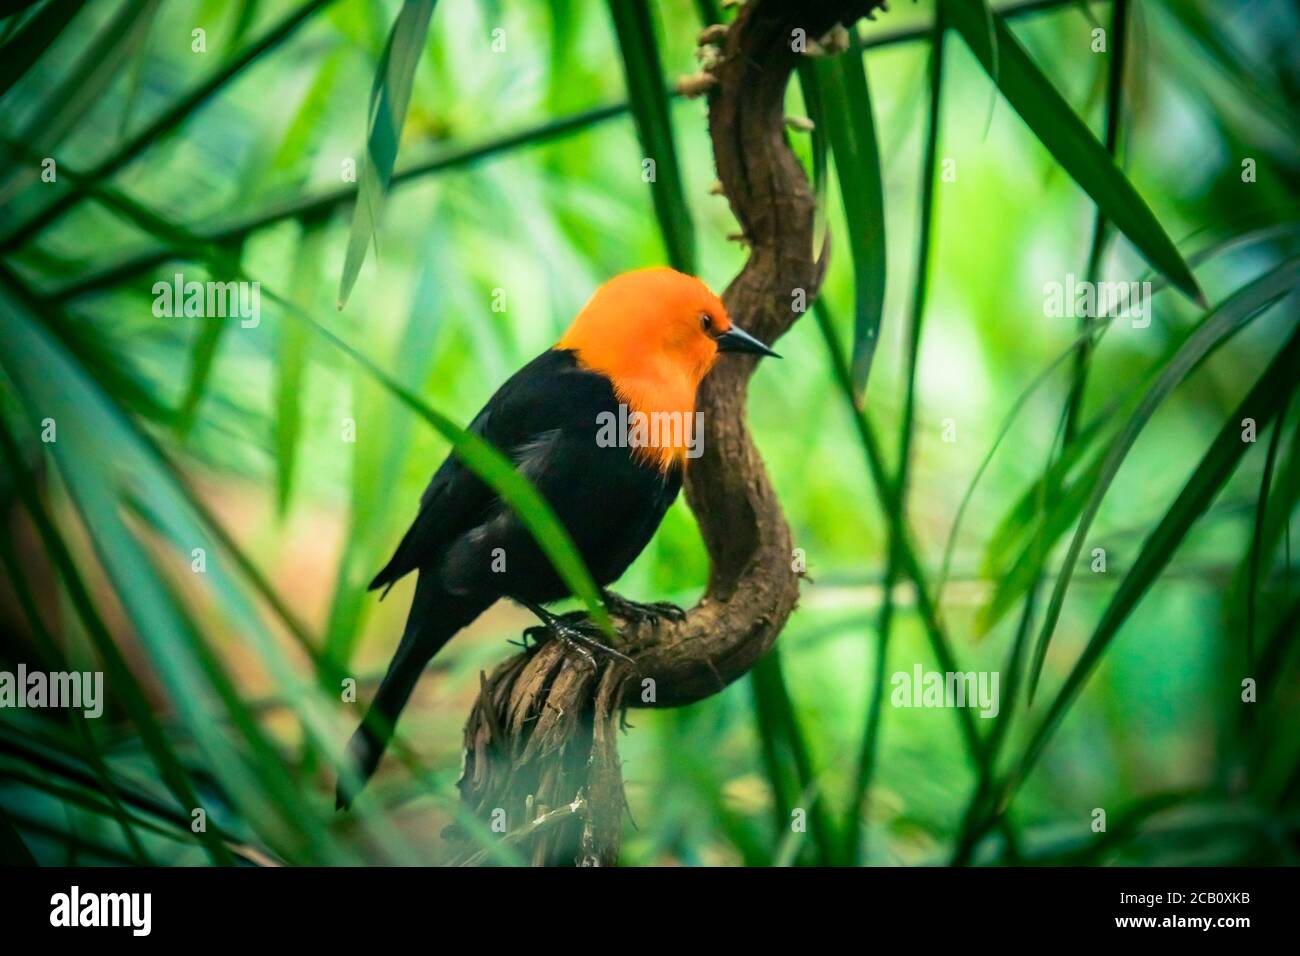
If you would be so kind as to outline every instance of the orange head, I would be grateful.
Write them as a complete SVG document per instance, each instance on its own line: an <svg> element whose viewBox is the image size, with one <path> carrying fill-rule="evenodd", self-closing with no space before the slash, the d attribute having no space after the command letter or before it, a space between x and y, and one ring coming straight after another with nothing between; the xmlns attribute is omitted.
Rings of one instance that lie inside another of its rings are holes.
<svg viewBox="0 0 1300 956"><path fill-rule="evenodd" d="M732 323L721 300L699 279L668 268L650 268L621 274L600 287L575 319L556 347L574 351L580 364L609 378L619 399L635 411L693 414L697 387L723 351L744 351L775 356L772 350Z"/></svg>
<svg viewBox="0 0 1300 956"><path fill-rule="evenodd" d="M721 300L699 279L662 266L623 273L598 288L556 346L575 351L582 365L609 376L618 390L633 391L652 384L686 387L693 393L722 351L747 351L775 356L774 352L733 324Z"/></svg>

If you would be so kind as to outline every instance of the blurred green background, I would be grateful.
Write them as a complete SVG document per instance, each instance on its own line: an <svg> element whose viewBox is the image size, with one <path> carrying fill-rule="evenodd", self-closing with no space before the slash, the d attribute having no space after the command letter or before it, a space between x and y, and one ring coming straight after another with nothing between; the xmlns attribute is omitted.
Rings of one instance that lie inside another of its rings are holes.
<svg viewBox="0 0 1300 956"><path fill-rule="evenodd" d="M397 1L42 2L0 19L0 360L4 439L0 665L106 671L107 713L89 722L64 712L0 709L0 818L10 853L46 863L436 863L451 860L461 729L480 682L532 616L502 603L434 660L398 730L401 743L352 815L333 813L333 766L358 713L339 701L339 678L356 675L364 703L397 642L412 582L380 604L363 589L405 528L449 440L389 387L399 382L434 410L465 424L507 374L553 343L599 282L693 245L694 271L721 292L745 260L725 198L709 194L715 176L704 100L662 95L676 77L698 71L695 36L715 11L687 0L612 6L654 30L620 38L608 5L592 0L523 4L442 0L421 38L389 199L345 308L336 308L354 214L348 162L364 177L372 83L402 52ZM820 314L801 319L751 383L748 417L812 579L772 658L722 694L681 711L633 711L621 747L630 809L623 864L1293 863L1300 848L1300 703L1290 527L1300 489L1294 350L1300 200L1294 3L1133 0L1118 55L1112 3L994 3L1013 35L1098 141L1112 140L1120 167L1194 271L1207 302L1253 319L1149 410L1138 403L1213 316L1153 273L1130 240L1109 230L1066 161L1003 97L957 31L947 33L931 151L933 3L906 3L857 26L859 46L817 68L867 80L869 103L824 84L819 133L789 132L811 171L822 129L866 123L877 147L852 167L837 149L823 193L834 250ZM1082 404L1063 441L1079 323L1044 314L1044 284L1090 273L1097 278L1156 282L1150 327L1115 322L1090 356ZM703 591L709 563L683 500L617 589L632 598L692 603ZM890 705L891 674L940 668L935 637L965 669L1001 672L1001 716ZM936 618L926 620L908 573L886 571L900 524L863 449L863 422L882 448L875 463L896 478L900 441L910 444L905 525L932 599L963 496L1000 438L962 516ZM153 284L187 278L260 281L260 323L155 316ZM1084 537L1031 705L1023 680L1080 511L1115 449L1117 470ZM887 266L878 344L860 418L836 372L836 355L861 354L861 277L885 249ZM1149 569L1152 579L1073 694L1068 679L1118 594ZM1241 443L1237 406L1281 353L1268 404L1282 420ZM1174 536L1151 535L1217 450L1227 470L1199 509L1173 515ZM667 103L675 156L660 152L658 182L642 181L648 117ZM922 249L929 272L914 366L910 346ZM880 182L884 226L847 216ZM675 219L653 200L676 167L682 177ZM633 54L649 50L663 83L638 83ZM1145 425L1128 451L1116 443L1130 420ZM506 863L495 836L461 821ZM924 229L921 194L930 182L934 217ZM1258 681L1258 702L1242 703L1242 679ZM810 811L808 833L790 826L796 809ZM798 80L787 110L806 115Z"/></svg>

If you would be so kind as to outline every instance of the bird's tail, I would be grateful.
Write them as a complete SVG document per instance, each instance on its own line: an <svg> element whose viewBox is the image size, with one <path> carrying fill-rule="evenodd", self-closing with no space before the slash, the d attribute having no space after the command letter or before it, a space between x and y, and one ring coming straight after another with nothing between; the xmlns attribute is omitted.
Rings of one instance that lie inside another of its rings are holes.
<svg viewBox="0 0 1300 956"><path fill-rule="evenodd" d="M346 810L373 774L392 736L396 722L428 662L458 631L473 621L484 608L468 606L463 600L449 595L435 584L432 576L420 576L403 636L362 722L349 741L346 757L352 776L341 775L336 789L336 808Z"/></svg>

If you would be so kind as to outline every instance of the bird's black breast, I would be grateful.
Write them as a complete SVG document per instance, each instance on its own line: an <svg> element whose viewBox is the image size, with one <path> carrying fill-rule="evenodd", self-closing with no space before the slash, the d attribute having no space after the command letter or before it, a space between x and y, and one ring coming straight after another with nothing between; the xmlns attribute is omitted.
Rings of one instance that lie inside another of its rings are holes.
<svg viewBox="0 0 1300 956"><path fill-rule="evenodd" d="M681 486L680 466L664 472L633 455L631 449L601 439L602 414L619 414L619 402L609 378L581 367L571 352L552 349L526 365L500 388L469 427L509 457L540 492L566 529L598 584L605 585L619 577L650 540ZM382 584L416 568L437 573L449 593L488 598L507 596L540 603L558 599L570 593L519 517L492 490L453 456L442 464L422 499L420 514L376 584Z"/></svg>

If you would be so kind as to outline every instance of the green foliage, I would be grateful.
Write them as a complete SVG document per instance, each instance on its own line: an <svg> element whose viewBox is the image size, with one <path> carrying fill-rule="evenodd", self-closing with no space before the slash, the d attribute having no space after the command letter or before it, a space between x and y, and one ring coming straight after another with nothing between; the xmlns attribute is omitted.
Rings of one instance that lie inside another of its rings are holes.
<svg viewBox="0 0 1300 956"><path fill-rule="evenodd" d="M819 104L813 120L825 129L840 188L853 264L855 298L851 368L855 394L859 402L867 382L878 339L883 313L887 267L884 207L881 165L865 65L855 33L847 52L834 58L818 58L812 78L817 88L811 95Z"/></svg>
<svg viewBox="0 0 1300 956"><path fill-rule="evenodd" d="M1000 17L995 16L996 43L991 43L986 29L986 5L976 0L941 0L946 15L1006 97L1043 144L1116 226L1129 238L1155 268L1161 270L1183 293L1200 300L1201 292L1186 263L1139 194L1044 74L1040 71Z"/></svg>
<svg viewBox="0 0 1300 956"><path fill-rule="evenodd" d="M411 96L414 77L436 0L404 0L401 11L390 33L377 67L370 97L366 159L361 172L360 186L339 290L338 303L340 310L345 305L356 281L368 246L375 240L384 201L390 186L401 136Z"/></svg>
<svg viewBox="0 0 1300 956"><path fill-rule="evenodd" d="M502 606L457 639L430 669L376 783L348 816L333 813L332 787L345 741L401 628L405 585L381 605L365 592L442 456L458 453L513 504L589 609L599 602L571 541L526 480L462 427L508 372L551 344L600 280L665 260L723 288L744 259L725 202L707 195L714 164L701 105L674 96L674 77L697 71L697 28L732 16L711 2L512 4L430 2L225 4L46 0L0 10L0 466L1 670L17 664L105 672L106 714L0 711L0 860L24 863L419 863L447 858L437 833L455 821L498 863L521 861L455 802L461 726L482 672L500 660L529 617ZM812 579L776 651L743 683L683 712L637 712L621 745L632 814L625 863L1293 863L1300 760L1294 738L1300 614L1290 537L1300 492L1295 301L1300 278L1293 7L1269 1L1247 19L1210 0L1100 4L942 0L903 5L853 28L849 52L804 60L785 110L814 119L812 135L789 133L820 198L818 237L834 238L824 293L751 383L748 415ZM619 587L632 597L690 602L706 584L708 563L683 502ZM1078 272L1086 281L1152 281L1152 322L1046 316L1044 283ZM894 706L891 676L911 669L1000 672L1000 713ZM194 279L260 283L260 319L157 314L154 283ZM1109 807L1110 833L1087 830L1095 806ZM339 179L344 160L357 158L359 183ZM206 29L207 53L190 50L194 27ZM1242 703L1243 679L1256 681L1258 703ZM1078 564L1102 547L1107 570Z"/></svg>
<svg viewBox="0 0 1300 956"><path fill-rule="evenodd" d="M645 156L642 162L642 177L650 182L654 209L663 234L669 263L676 269L692 274L696 272L694 227L684 193L671 120L669 100L649 6L646 0L609 0L609 10L621 53L630 106Z"/></svg>

